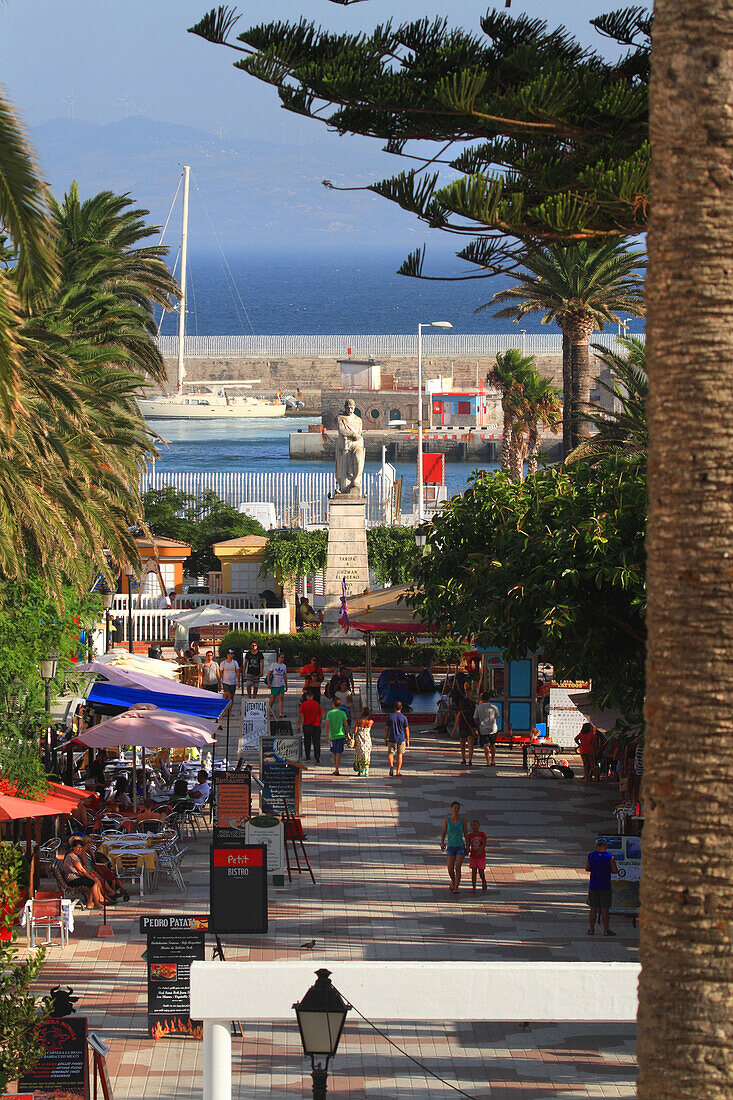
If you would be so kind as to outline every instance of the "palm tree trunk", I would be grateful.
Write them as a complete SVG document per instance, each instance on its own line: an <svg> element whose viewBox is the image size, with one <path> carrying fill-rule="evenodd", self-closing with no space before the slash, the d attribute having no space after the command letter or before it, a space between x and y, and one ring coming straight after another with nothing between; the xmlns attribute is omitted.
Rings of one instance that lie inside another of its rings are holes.
<svg viewBox="0 0 733 1100"><path fill-rule="evenodd" d="M530 429L528 435L527 462L527 472L528 476L532 476L537 473L538 466L539 434L536 422Z"/></svg>
<svg viewBox="0 0 733 1100"><path fill-rule="evenodd" d="M589 341L594 329L593 321L583 314L567 314L563 331L568 340L571 377L570 442L570 450L578 446L580 442L588 438L590 425L582 414L589 410L591 381Z"/></svg>
<svg viewBox="0 0 733 1100"><path fill-rule="evenodd" d="M526 446L524 435L519 431L513 431L511 438L510 465L509 470L512 480L522 482L524 474L524 461Z"/></svg>
<svg viewBox="0 0 733 1100"><path fill-rule="evenodd" d="M571 419L572 399L572 370L570 340L567 334L563 329L562 334L562 380L563 402L563 415L562 430L563 434L562 447L563 458L567 457L572 449Z"/></svg>
<svg viewBox="0 0 733 1100"><path fill-rule="evenodd" d="M733 433L730 420L733 389L733 189L730 170L733 127L729 106L733 100L733 21L728 0L656 0L654 16L650 115L653 207L649 236L647 355L649 375L648 643L644 777L645 812L639 1029L639 1100L729 1100L733 1093L733 815L730 810L733 775L733 560L730 541L733 518ZM684 339L680 339L680 315L674 303L684 303Z"/></svg>
<svg viewBox="0 0 733 1100"><path fill-rule="evenodd" d="M502 401L503 411L503 428L501 458L501 467L502 471L509 472L511 463L512 443L512 415L510 410Z"/></svg>

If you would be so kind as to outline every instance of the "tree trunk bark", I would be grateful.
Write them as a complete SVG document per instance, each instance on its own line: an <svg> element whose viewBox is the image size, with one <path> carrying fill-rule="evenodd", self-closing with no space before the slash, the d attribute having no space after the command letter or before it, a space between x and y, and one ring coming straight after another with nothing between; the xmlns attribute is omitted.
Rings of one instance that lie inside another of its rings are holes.
<svg viewBox="0 0 733 1100"><path fill-rule="evenodd" d="M733 1093L733 815L731 811L733 781L733 559L730 536L733 525L733 127L733 7L730 0L656 0L654 19L650 116L652 151L652 215L649 232L647 355L649 378L649 458L647 724L643 787L645 812L639 1029L639 1100L729 1100ZM679 304L684 307L684 339L680 338Z"/></svg>
<svg viewBox="0 0 733 1100"><path fill-rule="evenodd" d="M509 470L511 478L516 481L522 481L524 476L524 460L526 448L525 436L520 432L512 432L511 441L510 463Z"/></svg>
<svg viewBox="0 0 733 1100"><path fill-rule="evenodd" d="M528 437L527 460L527 475L532 476L537 473L538 467L539 435L537 423L529 430Z"/></svg>
<svg viewBox="0 0 733 1100"><path fill-rule="evenodd" d="M572 388L572 370L570 342L566 333L563 329L562 336L562 379L563 401L562 439L563 447L563 458L566 458L572 449L571 416L573 393Z"/></svg>
<svg viewBox="0 0 733 1100"><path fill-rule="evenodd" d="M503 407L503 429L501 459L501 470L509 473L511 464L512 440L512 416L510 411L507 407Z"/></svg>
<svg viewBox="0 0 733 1100"><path fill-rule="evenodd" d="M578 446L580 442L589 438L590 423L581 415L589 410L590 404L591 379L589 341L594 329L593 320L583 313L569 313L564 316L563 327L563 348L567 337L569 348L569 358L571 379L570 428L570 451Z"/></svg>

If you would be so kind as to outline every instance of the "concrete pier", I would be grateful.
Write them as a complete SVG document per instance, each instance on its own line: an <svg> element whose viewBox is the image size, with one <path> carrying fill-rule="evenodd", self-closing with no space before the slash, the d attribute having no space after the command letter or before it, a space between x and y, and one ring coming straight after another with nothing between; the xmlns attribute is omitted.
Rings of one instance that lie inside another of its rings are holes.
<svg viewBox="0 0 733 1100"><path fill-rule="evenodd" d="M501 455L501 429L475 429L441 428L424 431L425 448L433 453L444 453L448 462L485 463L499 463ZM417 430L390 429L383 431L363 431L367 459L381 460L382 446L386 446L386 459L391 462L415 460L417 456ZM334 457L336 432L323 433L319 431L294 432L289 435L289 458L303 461L330 459ZM552 459L559 458L561 453L561 437L548 434L542 437L541 451Z"/></svg>

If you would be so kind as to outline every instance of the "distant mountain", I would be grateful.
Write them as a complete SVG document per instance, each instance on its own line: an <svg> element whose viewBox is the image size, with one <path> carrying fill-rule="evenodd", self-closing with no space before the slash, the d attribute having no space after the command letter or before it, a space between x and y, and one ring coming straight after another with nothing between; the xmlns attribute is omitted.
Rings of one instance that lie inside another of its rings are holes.
<svg viewBox="0 0 733 1100"><path fill-rule="evenodd" d="M77 180L83 197L104 189L130 193L138 205L150 210L155 223L165 222L183 163L191 165L196 186L192 189L190 231L193 244L214 246L206 212L226 248L305 245L362 244L405 241L406 250L424 237L415 220L369 192L332 192L320 183L325 176L342 185L363 184L395 171L396 161L379 152L378 143L356 138L321 140L312 146L214 136L194 127L154 121L138 115L114 123L98 124L67 118L55 119L33 128L32 137L43 173L56 196L61 197L73 179ZM172 239L177 235L179 220L176 216Z"/></svg>

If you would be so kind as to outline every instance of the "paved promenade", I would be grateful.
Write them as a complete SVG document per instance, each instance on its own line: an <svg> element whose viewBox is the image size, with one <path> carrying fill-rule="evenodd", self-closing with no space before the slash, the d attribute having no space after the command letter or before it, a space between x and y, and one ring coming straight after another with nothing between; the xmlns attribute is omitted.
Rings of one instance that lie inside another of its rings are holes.
<svg viewBox="0 0 733 1100"><path fill-rule="evenodd" d="M478 762L463 770L457 745L414 730L402 777L388 777L382 727L376 727L372 774L366 780L355 777L347 749L341 777L331 777L330 756L305 773L302 817L317 885L305 876L270 892L270 933L224 942L227 960L306 958L408 960L575 960L636 961L638 936L628 919L611 918L618 938L587 937L585 857L598 831L613 831L615 791L524 775L520 754L500 750L495 771ZM635 1096L634 1030L632 1025L411 1023L391 1019L385 1004L385 1020L377 1022L393 1042L443 1078L446 1084L432 1078L351 1013L329 1083L329 1097L437 1100L460 1095L493 1100ZM97 939L98 914L80 914L68 949L51 948L39 987L70 983L82 999L77 1007L111 1047L109 1062L116 1100L159 1097L186 1100L200 1096L202 1044L191 1040L151 1041L146 1036L146 976L139 915L208 912L208 836L188 843L184 872L188 888L184 896L165 881L154 895L112 909L115 939ZM294 1017L292 1025L246 1025L244 1037L233 1039L233 1096L248 1100L263 1096L278 1100L310 1096L310 1081ZM438 839L443 819L453 798L460 799L467 820L477 817L488 836L487 892L472 893L469 886L452 896Z"/></svg>

